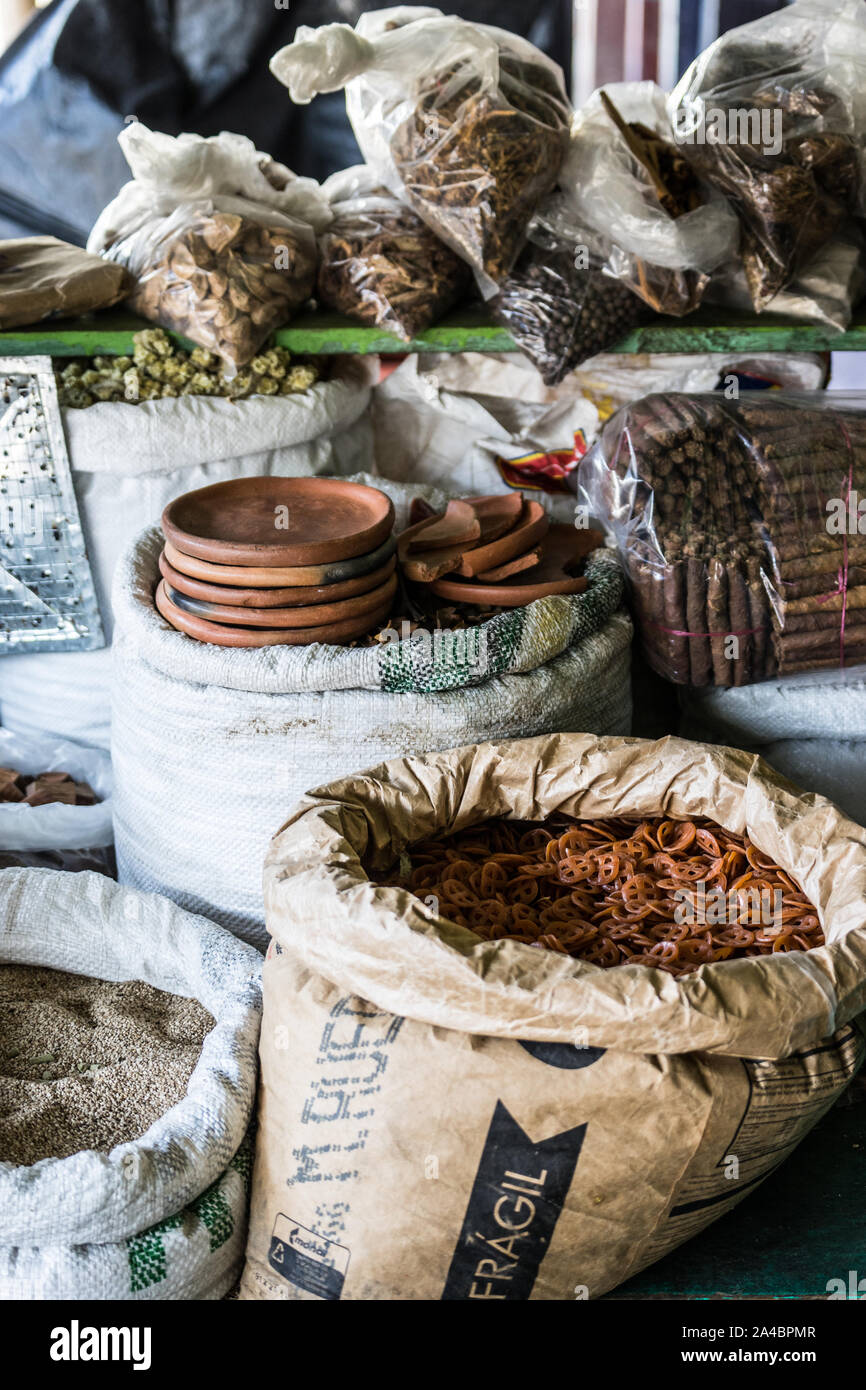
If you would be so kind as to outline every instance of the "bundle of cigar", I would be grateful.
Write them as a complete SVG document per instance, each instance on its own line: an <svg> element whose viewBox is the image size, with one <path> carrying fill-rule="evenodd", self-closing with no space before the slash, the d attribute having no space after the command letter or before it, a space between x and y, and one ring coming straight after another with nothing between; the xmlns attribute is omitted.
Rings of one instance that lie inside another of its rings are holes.
<svg viewBox="0 0 866 1390"><path fill-rule="evenodd" d="M655 395L636 402L607 423L597 447L581 467L581 485L593 513L606 516L619 539L632 585L635 612L650 663L667 679L681 684L739 686L780 674L866 661L866 538L850 530L850 500L866 490L866 413L777 396L739 402L716 396Z"/></svg>
<svg viewBox="0 0 866 1390"><path fill-rule="evenodd" d="M770 585L773 595L773 647L779 674L856 664L866 660L866 536L859 531L858 499L866 494L866 414L845 408L823 409L802 404L792 407L783 400L771 398L753 403L740 403L739 414L754 443L753 453L758 500L769 537Z"/></svg>

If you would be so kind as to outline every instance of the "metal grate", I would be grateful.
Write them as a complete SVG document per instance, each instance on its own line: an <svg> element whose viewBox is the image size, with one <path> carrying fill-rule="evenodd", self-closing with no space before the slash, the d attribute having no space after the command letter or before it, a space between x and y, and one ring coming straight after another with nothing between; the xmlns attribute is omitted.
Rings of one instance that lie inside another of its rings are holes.
<svg viewBox="0 0 866 1390"><path fill-rule="evenodd" d="M73 486L51 361L49 357L0 357L0 655L55 651L89 650L106 645Z"/></svg>

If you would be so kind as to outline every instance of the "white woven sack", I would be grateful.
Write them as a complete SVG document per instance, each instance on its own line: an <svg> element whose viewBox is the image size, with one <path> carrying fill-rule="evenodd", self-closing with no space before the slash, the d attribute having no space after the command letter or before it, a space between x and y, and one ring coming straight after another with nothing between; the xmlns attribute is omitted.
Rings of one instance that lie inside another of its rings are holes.
<svg viewBox="0 0 866 1390"><path fill-rule="evenodd" d="M703 738L704 732L725 736L714 740L754 749L785 739L861 738L866 734L866 665L834 670L794 674L738 688L709 687L699 690L684 691L681 696L682 716L681 733L686 737Z"/></svg>
<svg viewBox="0 0 866 1390"><path fill-rule="evenodd" d="M206 914L257 945L266 945L260 871L268 845L301 795L311 787L394 756L479 742L563 730L626 734L630 728L630 621L622 609L574 646L557 629L569 609L563 600L543 600L525 621L516 660L525 648L524 665L505 674L431 693L399 693L381 687L379 649L323 646L231 650L197 643L170 628L152 607L160 533L148 532L134 546L120 568L115 586L116 635L112 749L115 778L115 835L120 881L166 894L184 907ZM387 490L398 497L398 526L411 490L391 484ZM561 654L550 660L536 654L556 640Z"/></svg>
<svg viewBox="0 0 866 1390"><path fill-rule="evenodd" d="M795 674L737 689L711 688L683 693L680 731L683 736L758 751L775 768L805 790L814 791L835 801L853 820L866 825L866 665L835 670Z"/></svg>
<svg viewBox="0 0 866 1390"><path fill-rule="evenodd" d="M771 743L761 748L761 756L781 773L802 788L819 793L834 802L854 821L866 827L866 738L850 739L792 739Z"/></svg>
<svg viewBox="0 0 866 1390"><path fill-rule="evenodd" d="M235 477L261 475L349 474L367 466L372 458L372 430L365 413L378 371L378 357L338 358L331 378L291 397L258 396L238 401L200 396L162 399L135 405L109 401L63 412L64 426L88 554L106 634L110 640L112 626L110 600L112 577L119 556L142 527L158 522L165 504L184 492ZM6 657L0 660L0 723L21 732L52 732L77 741L108 746L109 704L108 677L109 661L104 651Z"/></svg>
<svg viewBox="0 0 866 1390"><path fill-rule="evenodd" d="M0 1300L67 1299L219 1299L231 1288L239 1273L245 1242L249 1166L246 1136L254 1105L260 1016L260 959L255 951L216 926L184 912L165 899L131 891L98 874L9 869L2 874L0 960L7 963L40 965L113 981L137 979L173 993L198 999L215 1019L183 1098L136 1140L119 1145L107 1154L88 1151L23 1167L0 1162Z"/></svg>

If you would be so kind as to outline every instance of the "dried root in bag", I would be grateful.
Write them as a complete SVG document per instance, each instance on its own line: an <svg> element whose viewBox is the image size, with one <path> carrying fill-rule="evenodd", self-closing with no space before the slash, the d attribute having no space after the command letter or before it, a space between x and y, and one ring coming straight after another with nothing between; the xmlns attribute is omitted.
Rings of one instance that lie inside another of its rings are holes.
<svg viewBox="0 0 866 1390"><path fill-rule="evenodd" d="M575 117L568 153L559 179L562 192L556 229L564 236L574 236L573 227L587 226L596 240L606 273L621 281L655 311L679 317L692 311L701 303L712 272L735 256L739 237L739 221L725 200L701 182L675 141L666 110L664 93L653 82L616 83L595 93Z"/></svg>
<svg viewBox="0 0 866 1390"><path fill-rule="evenodd" d="M682 148L698 174L730 199L742 223L741 258L754 308L760 311L806 267L861 203L861 160L858 111L866 68L866 38L859 0L800 0L788 9L724 34L694 61L671 96L671 114Z"/></svg>
<svg viewBox="0 0 866 1390"><path fill-rule="evenodd" d="M737 401L713 395L654 395L629 405L607 422L598 441L580 467L580 489L592 513L604 519L616 536L633 588L633 606L649 661L660 674L677 684L739 686L781 674L863 663L866 657L866 540L850 523L851 499L866 492L866 408L855 398L754 393Z"/></svg>
<svg viewBox="0 0 866 1390"><path fill-rule="evenodd" d="M564 94L548 68L524 61L503 51L500 56L498 85L490 89L469 64L430 74L419 86L416 110L394 135L390 150L410 203L436 232L473 266L499 285L512 267L526 237L527 226L541 198L554 187L566 148L568 113Z"/></svg>
<svg viewBox="0 0 866 1390"><path fill-rule="evenodd" d="M367 195L334 203L335 220L320 239L317 295L323 304L362 322L386 329L408 342L423 333L461 298L471 281L469 268L415 213L379 187Z"/></svg>
<svg viewBox="0 0 866 1390"><path fill-rule="evenodd" d="M347 112L366 163L380 182L411 205L429 227L484 279L486 294L508 274L525 242L528 225L539 201L554 188L567 145L571 111L561 69L528 41L490 25L471 23L428 7L401 6L364 12L354 29L343 23L299 30L294 41L273 56L271 69L297 102L306 102L319 93L346 89Z"/></svg>

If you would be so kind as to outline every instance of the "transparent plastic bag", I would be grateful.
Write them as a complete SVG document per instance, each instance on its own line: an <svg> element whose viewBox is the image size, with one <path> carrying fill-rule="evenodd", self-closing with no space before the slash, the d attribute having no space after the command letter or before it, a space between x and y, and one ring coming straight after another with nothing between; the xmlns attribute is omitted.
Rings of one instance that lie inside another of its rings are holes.
<svg viewBox="0 0 866 1390"><path fill-rule="evenodd" d="M866 517L860 518L857 497L866 495L866 395L758 392L728 400L723 394L663 394L647 396L622 409L606 423L594 447L581 463L578 484L582 502L614 535L632 586L633 610L650 665L669 681L696 686L739 686L783 674L854 665L866 661Z"/></svg>
<svg viewBox="0 0 866 1390"><path fill-rule="evenodd" d="M866 282L864 271L864 244L862 234L853 222L847 225L810 260L808 264L765 306L767 311L797 322L816 324L831 332L844 332L851 323L853 305L859 300ZM723 266L712 278L705 296L707 302L720 304L747 313L753 308L743 266L737 261Z"/></svg>
<svg viewBox="0 0 866 1390"><path fill-rule="evenodd" d="M308 101L318 93L346 88L348 113L363 155L378 180L405 199L434 232L485 278L489 291L507 275L524 243L527 226L538 202L554 187L566 149L571 113L561 69L526 40L489 26L470 23L429 8L401 7L364 13L354 29L340 24L298 29L294 42L274 55L270 67L297 103Z"/></svg>
<svg viewBox="0 0 866 1390"><path fill-rule="evenodd" d="M737 217L726 201L702 184L676 144L666 110L664 93L654 82L614 83L595 93L575 115L568 152L559 179L567 207L578 226L584 223L595 235L605 256L604 271L621 281L657 312L678 316L691 312L701 301L712 271L735 255L740 232Z"/></svg>
<svg viewBox="0 0 866 1390"><path fill-rule="evenodd" d="M575 242L554 232L545 215L532 226L528 243L515 266L488 304L494 318L511 333L518 348L530 358L547 386L556 385L580 363L614 345L649 315L645 304L624 284L602 272L600 255L591 252L587 241L580 241L581 232L575 227Z"/></svg>
<svg viewBox="0 0 866 1390"><path fill-rule="evenodd" d="M669 111L678 142L698 174L731 199L742 224L741 256L754 309L760 311L797 276L851 215L862 207L862 168L863 90L866 73L866 29L862 17L862 0L799 0L790 7L723 34L692 63L669 98Z"/></svg>
<svg viewBox="0 0 866 1390"><path fill-rule="evenodd" d="M409 342L427 329L460 299L472 279L468 267L416 214L376 182L367 166L358 166L333 175L321 186L335 217L319 241L318 299L326 306L366 323L384 328Z"/></svg>
<svg viewBox="0 0 866 1390"><path fill-rule="evenodd" d="M207 139L194 135L166 136L136 122L125 127L118 138L134 176L99 217L88 239L88 248L128 267L136 282L129 304L143 316L219 355L230 373L247 364L275 329L283 325L313 292L316 266L316 234L331 217L316 181L298 178L255 148L246 137L227 133Z"/></svg>

